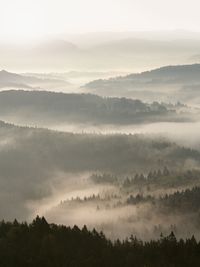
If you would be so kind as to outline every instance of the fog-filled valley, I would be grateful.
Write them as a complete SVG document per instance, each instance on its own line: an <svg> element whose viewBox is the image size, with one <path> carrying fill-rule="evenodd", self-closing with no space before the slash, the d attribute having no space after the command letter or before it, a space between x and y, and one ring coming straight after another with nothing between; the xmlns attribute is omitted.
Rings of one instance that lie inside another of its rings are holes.
<svg viewBox="0 0 200 267"><path fill-rule="evenodd" d="M188 1L172 0L167 1L151 0L67 0L0 0L0 203L0 267L200 267L200 261L200 31L199 0Z"/></svg>
<svg viewBox="0 0 200 267"><path fill-rule="evenodd" d="M9 46L0 45L1 64L3 69L0 73L0 219L8 221L16 220L31 222L37 215L45 217L49 222L73 227L75 225L81 228L85 225L91 230L103 231L106 237L112 240L124 240L132 235L144 240L158 239L161 233L167 236L172 231L179 238L189 238L194 234L196 239L200 241L200 139L199 135L200 125L200 79L199 48L200 36L190 36L179 33L169 35L141 33L73 35L62 41L58 40L25 49L19 45L10 53ZM14 59L11 67L9 57Z"/></svg>
<svg viewBox="0 0 200 267"><path fill-rule="evenodd" d="M109 79L94 81L87 84L72 84L60 74L17 74L4 71L0 71L0 82L2 89L0 93L0 134L1 138L0 151L1 187L0 191L1 205L1 217L7 220L32 220L36 215L45 216L50 222L81 227L86 224L89 229L95 228L103 232L112 240L125 238L133 234L144 240L159 238L160 233L169 234L172 230L178 237L185 238L193 234L199 239L199 225L200 151L199 128L200 124L198 100L199 64L181 66L167 67L147 72ZM187 89L192 85L197 87L195 91Z"/></svg>
<svg viewBox="0 0 200 267"><path fill-rule="evenodd" d="M102 230L112 239L119 237L124 238L133 233L143 238L151 238L157 229L157 235L159 231L165 232L170 231L171 227L178 228L177 232L180 235L188 236L192 232L198 233L198 226L195 224L190 227L180 228L180 220L185 220L185 225L188 225L192 216L196 221L197 217L198 201L195 194L193 199L193 191L191 191L190 198L185 200L184 192L188 188L198 187L200 180L198 168L200 160L200 151L179 145L159 135L108 134L65 133L42 128L21 127L1 122L0 133L1 134L0 166L1 166L1 216L6 219L13 220L16 217L21 220L30 220L37 214L44 215L52 222L63 223L68 225L78 224L80 227L87 223L88 227L96 227L97 229ZM166 202L162 198L165 198L165 194L169 194L169 198L174 197L176 201L187 201L187 205L192 205L191 202L197 205L196 210L184 207L172 214L167 198ZM177 193L183 191L183 195L178 195L178 200L176 200ZM150 212L152 209L156 212Z"/></svg>

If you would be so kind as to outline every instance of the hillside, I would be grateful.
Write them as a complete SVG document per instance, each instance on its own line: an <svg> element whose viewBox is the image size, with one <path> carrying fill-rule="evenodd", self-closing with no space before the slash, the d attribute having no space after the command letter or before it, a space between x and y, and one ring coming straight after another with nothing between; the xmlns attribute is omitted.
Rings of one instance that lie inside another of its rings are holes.
<svg viewBox="0 0 200 267"><path fill-rule="evenodd" d="M136 74L131 74L123 77L119 77L113 78L106 80L97 80L89 83L84 86L90 88L107 88L108 90L112 88L118 88L125 89L132 88L132 89L141 87L141 88L145 87L148 88L149 86L161 84L183 84L200 83L200 64L195 64L191 65L168 66L157 69Z"/></svg>
<svg viewBox="0 0 200 267"><path fill-rule="evenodd" d="M35 89L40 87L44 87L44 89L47 85L51 86L60 85L60 86L66 83L66 84L68 83L58 79L47 79L49 78L44 79L31 76L28 76L20 74L12 73L5 70L1 70L3 71L0 71L0 88L10 88L15 89L13 88L22 89Z"/></svg>
<svg viewBox="0 0 200 267"><path fill-rule="evenodd" d="M74 186L82 189L81 177L88 173L97 171L119 173L125 175L126 173L145 172L167 166L172 169L181 168L190 168L191 164L198 166L200 162L200 154L198 151L182 147L170 142L165 139L155 137L150 137L143 135L112 135L82 134L64 133L42 129L33 128L19 127L1 122L0 127L0 134L1 138L0 147L0 170L1 168L0 179L1 183L0 190L0 214L2 218L9 218L13 219L16 217L24 219L31 215L36 206L38 210L39 202L52 197L57 191L60 197L64 189L69 190Z"/></svg>
<svg viewBox="0 0 200 267"><path fill-rule="evenodd" d="M181 101L185 103L192 103L199 104L200 76L200 64L193 64L191 65L187 65L167 66L152 70L139 73L136 73L125 76L115 77L108 79L104 79L95 80L86 84L83 88L84 88L86 92L89 92L104 96L106 95L113 96L123 97L136 98L140 99L144 101L157 101L172 102ZM193 89L195 86L195 90Z"/></svg>
<svg viewBox="0 0 200 267"><path fill-rule="evenodd" d="M163 103L154 102L150 104L136 99L135 100L126 98L108 98L90 94L69 94L40 91L27 91L12 90L0 92L0 117L2 120L6 120L10 118L16 118L18 123L22 123L41 125L42 121L48 124L59 123L63 124L68 123L112 124L122 124L124 125L141 123L165 121L190 121L190 117L189 114L177 112L179 106L168 105Z"/></svg>

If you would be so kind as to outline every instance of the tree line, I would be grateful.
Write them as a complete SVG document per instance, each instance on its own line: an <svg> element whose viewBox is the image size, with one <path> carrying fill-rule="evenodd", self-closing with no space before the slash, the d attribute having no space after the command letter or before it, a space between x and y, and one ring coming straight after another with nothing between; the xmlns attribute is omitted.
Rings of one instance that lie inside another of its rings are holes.
<svg viewBox="0 0 200 267"><path fill-rule="evenodd" d="M128 239L122 241L118 240L112 242L106 238L104 234L95 230L88 230L86 226L81 229L76 226L72 227L68 227L63 225L49 224L44 217L41 218L37 216L30 225L26 222L20 223L16 220L13 222L8 222L2 221L0 224L0 266L5 267L19 266L22 267L59 267L63 266L75 267L84 266L97 267L107 266L126 267L157 267L194 266L200 266L200 242L196 240L194 236L186 240L180 239L178 241L173 232L166 236L161 235L159 240L142 241L133 236Z"/></svg>

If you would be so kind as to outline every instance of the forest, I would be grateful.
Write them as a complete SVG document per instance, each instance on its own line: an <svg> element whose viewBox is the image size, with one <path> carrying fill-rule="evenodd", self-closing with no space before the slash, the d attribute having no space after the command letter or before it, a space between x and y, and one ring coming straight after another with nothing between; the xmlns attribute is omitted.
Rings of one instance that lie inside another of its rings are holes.
<svg viewBox="0 0 200 267"><path fill-rule="evenodd" d="M111 97L101 97L97 95L89 94L80 94L74 93L68 94L59 92L35 91L9 90L0 92L0 119L13 122L13 119L22 125L29 124L47 126L63 124L62 125L84 123L90 125L128 125L163 121L170 122L189 122L195 120L191 113L192 109L190 107L180 103L173 104L165 103L161 103L154 101L150 103L146 103L138 99Z"/></svg>
<svg viewBox="0 0 200 267"><path fill-rule="evenodd" d="M152 240L144 242L132 236L123 241L117 240L113 242L106 238L104 234L95 230L89 231L85 225L82 229L76 226L70 227L48 223L44 217L36 217L31 223L27 224L26 222L20 223L16 220L9 222L1 221L0 226L0 265L7 267L21 266L22 267L33 267L42 266L53 267L68 266L72 267L79 266L92 266L96 267L105 266L115 266L124 267L139 266L143 267L147 266L152 267L194 266L195 267L200 265L200 243L192 236L185 240L181 239L177 239L173 232L166 236L161 234L160 238L156 240Z"/></svg>
<svg viewBox="0 0 200 267"><path fill-rule="evenodd" d="M0 20L0 207L0 267L200 267L200 60L200 3L196 0L184 1L132 0L55 0L2 0Z"/></svg>

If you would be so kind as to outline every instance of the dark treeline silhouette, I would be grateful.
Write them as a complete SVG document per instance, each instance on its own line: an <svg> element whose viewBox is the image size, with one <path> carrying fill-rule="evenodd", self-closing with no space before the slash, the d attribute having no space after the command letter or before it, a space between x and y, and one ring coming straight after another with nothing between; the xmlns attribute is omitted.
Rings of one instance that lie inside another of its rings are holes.
<svg viewBox="0 0 200 267"><path fill-rule="evenodd" d="M151 267L164 266L162 267L187 266L200 266L200 242L197 241L194 236L185 240L181 239L177 240L173 232L167 236L161 236L159 240L153 240L144 242L132 236L123 242L118 240L113 243L106 238L102 232L98 233L95 229L90 232L85 225L81 230L76 225L72 228L64 226L47 223L44 217L36 217L31 224L23 223L18 223L16 219L13 223L1 221L0 226L0 266L5 267L17 266L24 267L32 267L45 266L49 267L72 266L76 267L109 266L117 266L124 267L132 266L143 267L147 266Z"/></svg>

